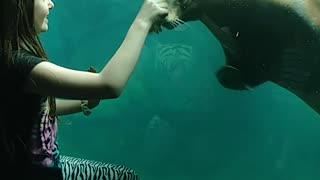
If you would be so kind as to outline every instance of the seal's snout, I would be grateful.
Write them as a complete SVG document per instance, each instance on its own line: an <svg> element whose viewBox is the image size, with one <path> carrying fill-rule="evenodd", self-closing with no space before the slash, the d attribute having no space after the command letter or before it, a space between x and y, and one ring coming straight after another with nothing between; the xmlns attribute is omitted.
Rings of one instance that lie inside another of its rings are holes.
<svg viewBox="0 0 320 180"><path fill-rule="evenodd" d="M168 6L168 11L169 11L164 21L161 21L161 23L157 23L157 24L166 29L170 30L174 29L179 26L185 23L182 19L181 19L184 13L185 8L187 4L190 0L167 0Z"/></svg>

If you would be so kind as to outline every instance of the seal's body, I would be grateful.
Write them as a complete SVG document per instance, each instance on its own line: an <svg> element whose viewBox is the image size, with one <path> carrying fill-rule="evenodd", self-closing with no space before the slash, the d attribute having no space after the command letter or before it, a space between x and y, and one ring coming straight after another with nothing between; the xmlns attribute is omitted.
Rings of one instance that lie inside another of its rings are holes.
<svg viewBox="0 0 320 180"><path fill-rule="evenodd" d="M185 22L199 20L204 23L220 42L226 55L225 65L216 74L219 81L226 88L237 90L244 90L255 87L265 82L269 81L273 82L290 91L299 97L319 113L320 109L320 0L168 0L169 8L168 22L162 25L170 30L177 25L177 22Z"/></svg>

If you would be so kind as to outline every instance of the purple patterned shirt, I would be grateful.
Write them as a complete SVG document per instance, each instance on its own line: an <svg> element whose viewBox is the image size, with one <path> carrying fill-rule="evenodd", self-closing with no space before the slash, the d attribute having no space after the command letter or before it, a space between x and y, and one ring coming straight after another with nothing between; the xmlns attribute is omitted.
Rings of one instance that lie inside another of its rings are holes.
<svg viewBox="0 0 320 180"><path fill-rule="evenodd" d="M33 163L39 165L46 167L58 167L59 165L59 153L58 146L56 141L57 137L57 118L56 116L52 117L49 115L49 109L47 101L46 101L42 103L42 104L39 116L40 118L38 123L37 123L33 126L32 135L32 142L35 142L31 145L32 149L33 159Z"/></svg>

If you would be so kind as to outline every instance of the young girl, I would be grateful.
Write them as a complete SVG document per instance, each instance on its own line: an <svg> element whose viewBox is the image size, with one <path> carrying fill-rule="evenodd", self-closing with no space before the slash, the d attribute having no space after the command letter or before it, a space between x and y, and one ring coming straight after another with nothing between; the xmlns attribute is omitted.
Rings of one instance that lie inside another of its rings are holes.
<svg viewBox="0 0 320 180"><path fill-rule="evenodd" d="M119 49L99 73L74 70L62 67L49 62L46 54L37 35L48 30L48 16L54 5L51 0L1 0L0 5L0 75L2 82L2 92L0 96L2 102L0 113L0 159L4 166L1 170L1 174L9 179L101 179L138 179L134 171L123 166L118 166L73 158L60 156L56 141L57 125L57 116L71 113L82 112L86 115L90 114L90 109L98 105L100 99L109 99L119 97L132 73L135 67L147 36L154 22L162 20L167 14L167 4L165 0L145 0Z"/></svg>

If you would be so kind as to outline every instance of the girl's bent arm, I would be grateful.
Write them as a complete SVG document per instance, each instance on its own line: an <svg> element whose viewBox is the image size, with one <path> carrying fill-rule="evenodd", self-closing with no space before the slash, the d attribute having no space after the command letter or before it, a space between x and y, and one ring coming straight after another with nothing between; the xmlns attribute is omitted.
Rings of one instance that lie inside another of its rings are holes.
<svg viewBox="0 0 320 180"><path fill-rule="evenodd" d="M107 99L119 97L134 69L141 53L147 35L151 26L151 24L138 18L136 18L130 28L123 42L120 47L111 59L102 70L100 73L94 73L69 69L62 67L46 61L40 63L34 67L25 83L24 89L28 92L61 98L74 99Z"/></svg>

